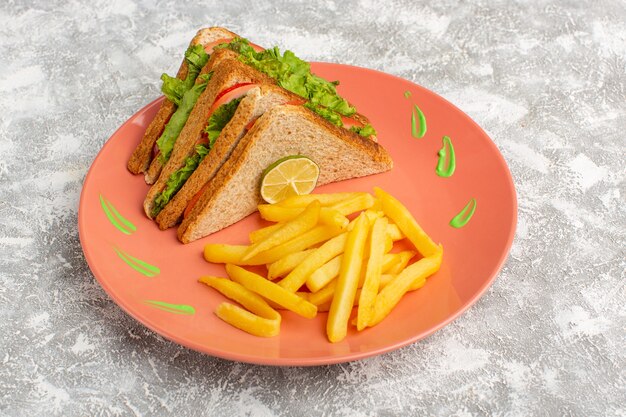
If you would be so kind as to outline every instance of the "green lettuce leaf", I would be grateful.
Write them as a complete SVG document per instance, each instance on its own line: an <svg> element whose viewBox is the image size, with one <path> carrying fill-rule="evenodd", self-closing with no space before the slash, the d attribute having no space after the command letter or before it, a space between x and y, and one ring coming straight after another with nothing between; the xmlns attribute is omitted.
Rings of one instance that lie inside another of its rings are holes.
<svg viewBox="0 0 626 417"><path fill-rule="evenodd" d="M186 158L184 166L170 175L166 183L165 189L155 198L153 208L151 213L153 217L158 215L175 194L180 190L186 181L193 173L198 166L211 149L205 145L197 145L195 153L191 156Z"/></svg>
<svg viewBox="0 0 626 417"><path fill-rule="evenodd" d="M341 117L341 115L335 112L328 108L322 106L316 105L311 102L306 102L303 106L313 111L337 126L342 127L343 123Z"/></svg>
<svg viewBox="0 0 626 417"><path fill-rule="evenodd" d="M242 38L237 38L229 43L220 44L217 48L228 48L240 54L239 59L243 62L251 66L273 78L277 81L278 85L308 100L305 106L339 127L343 127L341 116L351 117L357 110L337 93L336 88L338 81L331 82L311 73L310 64L297 57L293 52L288 50L281 54L278 46L256 53L247 40ZM355 127L351 129L357 133L366 137L376 133L371 124L360 128Z"/></svg>
<svg viewBox="0 0 626 417"><path fill-rule="evenodd" d="M350 130L362 136L367 137L378 134L371 124L367 124L361 127L353 126Z"/></svg>
<svg viewBox="0 0 626 417"><path fill-rule="evenodd" d="M221 106L213 112L205 129L209 139L208 144L196 145L196 152L190 157L186 158L184 166L171 174L166 183L165 189L156 197L152 211L153 217L157 215L180 189L197 168L202 161L212 148L221 131L232 118L242 98L239 98Z"/></svg>
<svg viewBox="0 0 626 417"><path fill-rule="evenodd" d="M168 100L179 106L184 95L189 89L186 88L185 81L179 79L175 77L172 77L164 73L161 75L162 85L161 90Z"/></svg>
<svg viewBox="0 0 626 417"><path fill-rule="evenodd" d="M166 125L163 132L157 141L157 145L160 151L159 156L160 160L164 163L168 160L175 143L200 95L206 88L208 80L206 81L203 80L184 93L181 101L176 110Z"/></svg>
<svg viewBox="0 0 626 417"><path fill-rule="evenodd" d="M277 46L257 53L250 45L247 40L239 38L227 44L220 45L220 47L228 48L240 54L240 60L275 79L280 86L310 101L314 104L326 107L333 111L345 116L352 116L357 111L348 102L337 94L336 88L337 82L330 82L311 73L310 64L300 59L292 52L287 50L282 55Z"/></svg>
<svg viewBox="0 0 626 417"><path fill-rule="evenodd" d="M208 136L210 148L212 148L221 131L232 118L242 98L234 99L228 103L221 106L215 110L209 119L208 124L205 130Z"/></svg>
<svg viewBox="0 0 626 417"><path fill-rule="evenodd" d="M188 65L188 74L185 80L185 85L188 89L192 88L198 75L201 71L208 61L209 55L204 49L202 45L194 45L189 47L185 53L185 59Z"/></svg>
<svg viewBox="0 0 626 417"><path fill-rule="evenodd" d="M188 65L188 72L187 77L183 80L164 74L160 75L163 82L161 90L166 97L179 107L185 93L193 87L197 77L206 63L208 62L209 56L200 45L189 46L185 53L185 59Z"/></svg>

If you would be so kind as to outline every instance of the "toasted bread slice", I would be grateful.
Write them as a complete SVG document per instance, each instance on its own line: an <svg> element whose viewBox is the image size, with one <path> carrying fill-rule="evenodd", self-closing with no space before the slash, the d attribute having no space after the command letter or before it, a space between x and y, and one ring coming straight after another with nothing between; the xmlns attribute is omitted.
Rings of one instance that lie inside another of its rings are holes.
<svg viewBox="0 0 626 417"><path fill-rule="evenodd" d="M382 172L392 169L393 162L384 148L374 141L337 127L301 106L289 105L275 106L261 116L252 128L238 143L230 158L224 163L215 176L207 185L202 195L178 228L178 237L185 244L222 229L240 220L255 211L261 200L259 185L263 170L272 163L285 156L299 154L307 156L317 163L320 168L319 185Z"/></svg>
<svg viewBox="0 0 626 417"><path fill-rule="evenodd" d="M205 90L200 96L176 142L169 159L163 168L159 178L150 189L144 202L144 210L147 215L152 218L152 211L155 199L159 193L163 191L170 175L185 165L185 160L194 154L196 145L202 140L203 131L207 125L209 112L218 94L232 86L243 83L273 83L272 79L248 66L243 64L238 60L230 55L231 51L224 50L214 53L211 58L220 62L212 67L213 75ZM205 67L209 67L210 61Z"/></svg>
<svg viewBox="0 0 626 417"><path fill-rule="evenodd" d="M215 175L218 170L229 157L240 140L246 133L248 125L253 122L272 107L300 99L300 97L275 85L263 84L250 90L241 101L235 113L229 123L225 126L208 154L174 197L163 209L156 218L159 227L163 230L174 226L182 220L183 213L192 199Z"/></svg>
<svg viewBox="0 0 626 417"><path fill-rule="evenodd" d="M155 118L148 127L141 141L132 154L128 162L128 170L135 174L143 173L147 171L151 161L153 149L155 143L161 134L166 124L176 109L176 105L167 99L162 102ZM210 27L198 31L194 38L190 41L190 46L197 45L201 45L205 46L221 39L238 37L238 35L224 28L218 27ZM187 77L188 71L188 66L184 57L177 74L177 78L183 80Z"/></svg>

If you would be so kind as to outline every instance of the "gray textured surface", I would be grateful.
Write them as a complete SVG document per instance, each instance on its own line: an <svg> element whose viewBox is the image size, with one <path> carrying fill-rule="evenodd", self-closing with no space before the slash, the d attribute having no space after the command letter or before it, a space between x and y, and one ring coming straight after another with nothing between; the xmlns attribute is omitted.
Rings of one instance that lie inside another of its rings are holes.
<svg viewBox="0 0 626 417"><path fill-rule="evenodd" d="M98 0L89 5L71 1L4 1L0 7L0 313L0 415L308 415L626 415L626 376L625 211L624 162L626 115L626 3L613 0L553 2L537 0L415 3L397 1L381 6L371 0L356 3L327 0L322 4L280 2L275 6L230 1L222 5L166 1ZM359 362L329 367L280 369L231 363L186 350L151 333L121 311L97 285L81 253L76 224L78 199L84 174L103 143L124 120L159 94L159 73L176 71L182 49L198 27L222 24L264 45L277 43L310 60L337 61L378 69L410 79L443 95L470 114L493 138L511 167L519 197L519 227L511 255L494 286L466 314L428 339L395 352Z"/></svg>

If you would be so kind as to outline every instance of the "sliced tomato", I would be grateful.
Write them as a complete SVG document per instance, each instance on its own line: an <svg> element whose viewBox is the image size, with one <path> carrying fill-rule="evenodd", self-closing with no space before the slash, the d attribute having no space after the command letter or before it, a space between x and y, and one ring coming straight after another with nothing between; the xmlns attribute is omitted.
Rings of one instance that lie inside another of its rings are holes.
<svg viewBox="0 0 626 417"><path fill-rule="evenodd" d="M232 38L221 38L211 42L210 42L204 45L204 48L207 53L212 53L215 47L216 46L223 43L229 43L234 39ZM265 49L253 43L249 43L251 47L256 51L254 52L260 52L264 50Z"/></svg>
<svg viewBox="0 0 626 417"><path fill-rule="evenodd" d="M209 141L208 134L203 130L200 138L196 143L196 145L205 145L209 143Z"/></svg>
<svg viewBox="0 0 626 417"><path fill-rule="evenodd" d="M307 102L306 101L306 100L302 98L303 99L295 98L297 99L293 99L283 104L286 105L302 105Z"/></svg>
<svg viewBox="0 0 626 417"><path fill-rule="evenodd" d="M207 183L195 194L189 202L183 214L183 218L186 218L192 210L195 205L197 203L204 192L208 187L209 184Z"/></svg>
<svg viewBox="0 0 626 417"><path fill-rule="evenodd" d="M250 46L256 51L254 52L260 52L265 50L266 49L260 46L250 42Z"/></svg>
<svg viewBox="0 0 626 417"><path fill-rule="evenodd" d="M217 96L212 107L216 108L231 101L244 95L250 89L258 84L248 82L246 83L239 83L232 86L220 92Z"/></svg>
<svg viewBox="0 0 626 417"><path fill-rule="evenodd" d="M349 130L350 128L354 126L359 127L363 127L363 123L360 122L350 117L342 116L343 127Z"/></svg>

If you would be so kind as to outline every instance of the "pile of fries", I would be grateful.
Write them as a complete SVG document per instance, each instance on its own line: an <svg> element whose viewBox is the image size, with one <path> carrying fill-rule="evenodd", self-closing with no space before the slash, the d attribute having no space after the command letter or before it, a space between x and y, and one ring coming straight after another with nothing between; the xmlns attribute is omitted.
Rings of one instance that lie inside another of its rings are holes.
<svg viewBox="0 0 626 417"><path fill-rule="evenodd" d="M294 196L275 204L259 205L262 218L277 223L250 233L250 246L207 244L204 250L204 258L209 262L226 264L226 271L230 279L211 276L200 277L199 281L215 289L242 306L226 302L220 303L215 313L222 320L244 331L257 336L269 337L279 335L281 319L278 309L285 309L307 318L314 318L318 312L328 311L327 336L330 342L339 342L345 338L350 323L356 326L359 331L380 323L407 292L421 288L428 277L438 271L443 257L443 246L435 244L419 225L407 209L396 199L379 188L375 188L375 196L361 192ZM416 250L391 253L394 242L407 238ZM267 277L249 271L241 266L266 265ZM410 260L419 252L422 258L409 265ZM361 212L351 222L346 216ZM354 306L357 306L356 317L350 320ZM303 286L309 291L300 291Z"/></svg>

